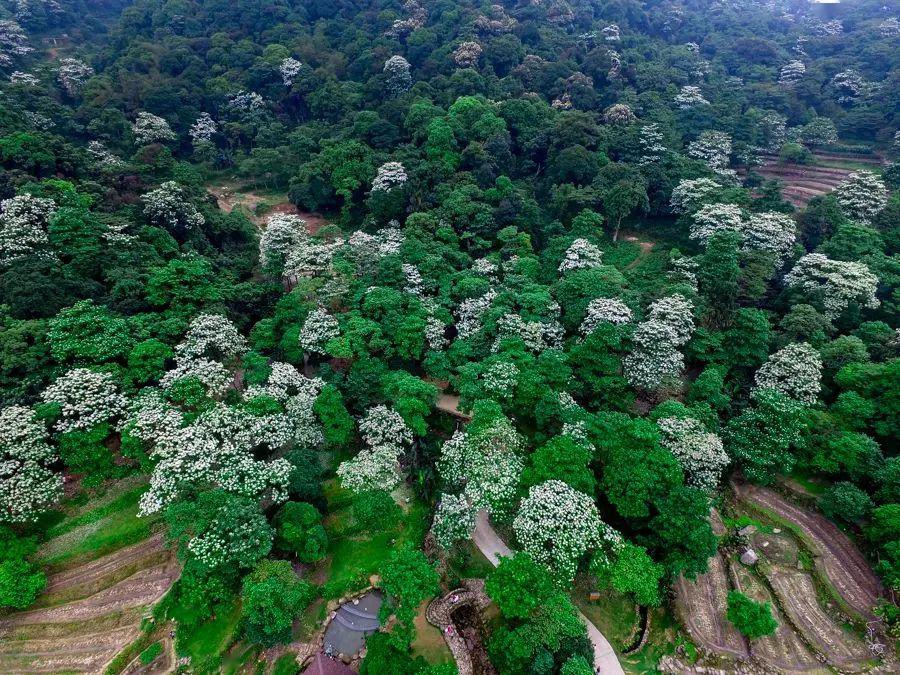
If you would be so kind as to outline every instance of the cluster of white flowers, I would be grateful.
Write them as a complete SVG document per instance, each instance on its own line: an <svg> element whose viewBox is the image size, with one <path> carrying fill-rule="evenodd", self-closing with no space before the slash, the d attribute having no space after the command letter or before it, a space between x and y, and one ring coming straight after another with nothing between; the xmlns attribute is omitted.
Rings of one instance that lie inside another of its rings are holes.
<svg viewBox="0 0 900 675"><path fill-rule="evenodd" d="M0 409L0 522L20 523L34 520L40 512L58 501L62 491L63 477L50 468L58 458L48 442L48 433L43 423L36 419L32 410L22 406L13 406Z"/></svg>
<svg viewBox="0 0 900 675"><path fill-rule="evenodd" d="M713 491L718 485L724 470L729 462L729 458L718 435L708 431L700 421L692 418L671 418L658 419L657 423L660 433L660 443L675 456L686 475L689 484L707 491Z"/></svg>
<svg viewBox="0 0 900 675"><path fill-rule="evenodd" d="M392 24L391 28L386 31L386 35L397 38L407 35L411 32L424 26L427 18L427 13L420 3L415 0L407 0L403 6L409 15L406 19L396 19Z"/></svg>
<svg viewBox="0 0 900 675"><path fill-rule="evenodd" d="M776 212L753 213L743 225L742 232L744 249L769 251L774 254L779 261L783 260L793 248L796 240L797 230L796 222L792 216Z"/></svg>
<svg viewBox="0 0 900 675"><path fill-rule="evenodd" d="M836 142L838 138L837 130L836 126L832 120L826 117L817 117L799 129L799 140L806 145L812 147L829 145Z"/></svg>
<svg viewBox="0 0 900 675"><path fill-rule="evenodd" d="M470 537L475 527L475 512L463 496L442 493L435 512L432 528L432 532L437 543L444 548L448 548L456 542Z"/></svg>
<svg viewBox="0 0 900 675"><path fill-rule="evenodd" d="M27 36L23 29L16 21L8 20L0 20L0 66L7 67L11 65L14 57L24 56L34 50L29 44Z"/></svg>
<svg viewBox="0 0 900 675"><path fill-rule="evenodd" d="M687 256L682 256L671 260L672 267L668 275L671 280L676 283L685 283L689 286L696 292L698 289L698 280L697 276L698 264L695 258Z"/></svg>
<svg viewBox="0 0 900 675"><path fill-rule="evenodd" d="M433 316L426 317L425 338L428 345L429 349L437 351L443 350L447 346L449 342L446 336L446 325L440 320Z"/></svg>
<svg viewBox="0 0 900 675"><path fill-rule="evenodd" d="M54 128L56 126L56 122L52 119L42 114L27 110L22 113L29 126L34 129L42 131L47 131Z"/></svg>
<svg viewBox="0 0 900 675"><path fill-rule="evenodd" d="M158 462L151 477L148 491L141 497L141 515L155 513L176 497L181 483L212 483L231 493L251 497L266 496L276 503L287 499L287 484L292 467L287 460L280 458L269 461L256 458L259 446L264 445L274 452L291 437L281 431L261 436L260 431L272 430L271 420L262 420L270 425L263 424L248 412L217 403L215 407L202 413L189 425L169 431L158 439L151 453Z"/></svg>
<svg viewBox="0 0 900 675"><path fill-rule="evenodd" d="M457 322L456 324L458 337L464 339L473 335L482 329L482 318L485 312L490 308L491 304L496 296L496 292L492 289L480 297L467 299L461 302L456 311Z"/></svg>
<svg viewBox="0 0 900 675"><path fill-rule="evenodd" d="M715 203L704 205L693 214L690 229L690 237L706 245L711 237L720 232L730 231L741 232L744 220L743 210L738 205Z"/></svg>
<svg viewBox="0 0 900 675"><path fill-rule="evenodd" d="M616 42L620 41L620 29L617 24L613 23L606 26L602 29L602 33L605 41L610 42Z"/></svg>
<svg viewBox="0 0 900 675"><path fill-rule="evenodd" d="M94 75L94 70L87 63L75 58L64 58L59 61L57 73L58 80L67 93L71 96L76 96L81 90L86 80Z"/></svg>
<svg viewBox="0 0 900 675"><path fill-rule="evenodd" d="M754 390L767 389L775 390L803 404L811 405L816 404L821 387L822 361L819 352L806 342L790 344L769 356L767 362L760 367L756 373Z"/></svg>
<svg viewBox="0 0 900 675"><path fill-rule="evenodd" d="M539 353L545 349L551 348L556 349L561 347L565 329L556 321L545 322L537 321L526 322L517 314L508 313L499 318L497 325L497 335L492 348L493 353L499 351L502 342L508 339L517 338L522 340L526 349L535 353Z"/></svg>
<svg viewBox="0 0 900 675"><path fill-rule="evenodd" d="M692 85L686 85L681 87L680 92L676 95L674 100L679 109L685 110L693 108L699 105L710 105L710 103L703 95L700 87Z"/></svg>
<svg viewBox="0 0 900 675"><path fill-rule="evenodd" d="M420 297L424 294L424 282L421 274L415 265L408 263L402 263L402 269L405 280L404 292Z"/></svg>
<svg viewBox="0 0 900 675"><path fill-rule="evenodd" d="M621 535L602 521L593 499L558 480L550 480L529 489L528 495L523 501L513 524L514 532L522 550L530 554L534 560L545 565L567 582L573 580L580 559L588 552L595 549L608 553L618 550L622 543Z"/></svg>
<svg viewBox="0 0 900 675"><path fill-rule="evenodd" d="M488 33L497 35L509 32L516 26L517 21L506 13L504 7L499 4L494 4L489 7L490 16L482 14L477 17L474 24L475 28L481 33L488 34ZM548 17L548 20L553 20Z"/></svg>
<svg viewBox="0 0 900 675"><path fill-rule="evenodd" d="M162 143L176 140L177 136L171 128L166 120L149 112L143 111L137 114L135 121L132 126L132 132L136 141L141 145L145 145L153 143Z"/></svg>
<svg viewBox="0 0 900 675"><path fill-rule="evenodd" d="M319 306L308 314L301 329L299 336L299 345L306 351L326 355L325 346L329 340L336 338L340 335L339 322L325 309Z"/></svg>
<svg viewBox="0 0 900 675"><path fill-rule="evenodd" d="M443 444L438 464L439 473L449 487L461 489L462 494L475 511L484 509L489 513L499 512L508 507L515 496L524 465L519 454L523 448L523 439L506 418L500 418L487 428L474 435L459 430Z"/></svg>
<svg viewBox="0 0 900 675"><path fill-rule="evenodd" d="M222 363L207 358L190 358L188 359L178 359L174 368L166 372L160 381L160 386L166 389L170 388L178 381L189 378L194 378L204 385L211 397L220 397L226 394L233 381L232 375Z"/></svg>
<svg viewBox="0 0 900 675"><path fill-rule="evenodd" d="M477 66L478 62L483 50L480 44L474 41L464 41L458 45L453 54L453 58L456 65L461 68L471 68Z"/></svg>
<svg viewBox="0 0 900 675"><path fill-rule="evenodd" d="M895 37L900 36L900 20L896 17L889 17L880 23L878 27L879 31L883 37Z"/></svg>
<svg viewBox="0 0 900 675"><path fill-rule="evenodd" d="M493 281L497 280L498 266L494 261L487 257L476 259L472 264L471 269L474 273L488 278Z"/></svg>
<svg viewBox="0 0 900 675"><path fill-rule="evenodd" d="M626 104L619 103L611 105L604 111L603 120L605 124L616 126L626 126L635 122L637 118L631 108Z"/></svg>
<svg viewBox="0 0 900 675"><path fill-rule="evenodd" d="M413 434L401 416L394 410L382 405L369 409L359 424L360 434L367 445L352 459L341 463L337 470L342 486L354 492L361 492L373 490L392 490L401 480L399 456L403 450L403 445L412 443Z"/></svg>
<svg viewBox="0 0 900 675"><path fill-rule="evenodd" d="M827 22L817 25L817 33L821 36L839 36L843 34L843 25L841 21L837 19L833 19Z"/></svg>
<svg viewBox="0 0 900 675"><path fill-rule="evenodd" d="M143 212L152 223L164 226L172 230L183 231L202 226L206 222L203 216L187 198L182 187L174 181L166 181L157 188L143 195L144 208Z"/></svg>
<svg viewBox="0 0 900 675"><path fill-rule="evenodd" d="M33 74L20 71L14 71L10 74L9 79L10 83L15 84L20 84L28 86L36 86L39 82L38 78Z"/></svg>
<svg viewBox="0 0 900 675"><path fill-rule="evenodd" d="M514 363L505 361L500 361L492 364L482 372L482 377L485 389L492 394L500 398L507 398L512 396L518 383L518 379L520 371Z"/></svg>
<svg viewBox="0 0 900 675"><path fill-rule="evenodd" d="M264 230L260 237L259 251L261 264L265 268L273 267L283 272L285 262L290 252L305 243L308 238L308 233L305 221L294 215L278 213L269 217Z"/></svg>
<svg viewBox="0 0 900 675"><path fill-rule="evenodd" d="M127 400L119 391L117 383L111 374L82 368L77 368L67 372L44 390L41 394L42 401L60 405L60 416L56 423L56 430L61 433L88 430L99 424L113 420L118 417L126 410Z"/></svg>
<svg viewBox="0 0 900 675"><path fill-rule="evenodd" d="M670 205L673 211L677 213L690 213L699 208L701 204L722 189L720 184L709 178L702 177L697 179L682 179L674 189L671 196Z"/></svg>
<svg viewBox="0 0 900 675"><path fill-rule="evenodd" d="M594 332L602 323L609 323L615 325L621 325L629 323L633 320L633 314L630 308L620 300L613 298L596 298L589 303L585 317L580 326L579 331L583 336L587 336Z"/></svg>
<svg viewBox="0 0 900 675"><path fill-rule="evenodd" d="M638 163L643 166L648 166L658 163L665 155L668 149L663 143L663 135L657 123L650 123L641 127L639 138L639 142L641 149L641 156Z"/></svg>
<svg viewBox="0 0 900 675"><path fill-rule="evenodd" d="M851 173L835 190L835 196L843 212L847 217L866 224L884 208L888 200L888 191L882 179L871 171L862 170Z"/></svg>
<svg viewBox="0 0 900 675"><path fill-rule="evenodd" d="M114 169L124 166L124 161L109 150L102 142L94 140L90 142L87 147L87 151L95 161L97 165L103 168Z"/></svg>
<svg viewBox="0 0 900 675"><path fill-rule="evenodd" d="M296 78L302 70L302 66L301 62L291 57L286 57L281 63L279 67L279 71L281 75L284 86L289 87L293 86Z"/></svg>
<svg viewBox="0 0 900 675"><path fill-rule="evenodd" d="M196 316L190 323L182 342L175 347L178 358L189 359L204 357L225 361L245 353L248 347L246 339L239 333L236 326L227 318L219 314L213 314L204 313Z"/></svg>
<svg viewBox="0 0 900 675"><path fill-rule="evenodd" d="M412 84L411 69L410 63L404 58L398 55L394 55L386 61L383 68L383 72L386 77L386 85L389 93L394 96L398 96L408 91Z"/></svg>
<svg viewBox="0 0 900 675"><path fill-rule="evenodd" d="M230 109L240 112L255 112L263 109L265 105L265 101L261 95L255 92L249 92L242 90L228 96L228 105Z"/></svg>
<svg viewBox="0 0 900 675"><path fill-rule="evenodd" d="M394 410L383 405L380 405L369 409L359 423L360 434L366 444L373 446L383 445L392 443L401 444L410 444L413 439L412 432L406 424L401 415Z"/></svg>
<svg viewBox="0 0 900 675"><path fill-rule="evenodd" d="M291 397L301 395L305 398L316 398L325 384L320 378L308 378L298 371L296 367L290 364L282 362L273 362L270 366L271 370L265 385L253 385L247 388L245 395L248 399L260 395L264 395L272 397L283 403L287 402Z"/></svg>
<svg viewBox="0 0 900 675"><path fill-rule="evenodd" d="M694 54L700 54L700 47L698 43L694 42L688 42L684 44L686 49L690 52Z"/></svg>
<svg viewBox="0 0 900 675"><path fill-rule="evenodd" d="M166 435L171 433L183 426L183 414L164 399L161 390L156 388L145 388L129 404L128 413L119 424L118 430L142 441L149 446L155 444Z"/></svg>
<svg viewBox="0 0 900 675"><path fill-rule="evenodd" d="M838 102L844 104L853 104L866 97L875 90L875 85L865 80L860 73L852 69L847 69L836 73L831 82L838 94Z"/></svg>
<svg viewBox="0 0 900 675"><path fill-rule="evenodd" d="M373 192L383 191L387 192L397 187L401 187L406 184L408 180L408 176L402 163L398 162L387 162L379 167L373 182L371 190Z"/></svg>
<svg viewBox="0 0 900 675"><path fill-rule="evenodd" d="M852 303L858 303L861 307L872 308L880 305L876 295L878 280L864 263L833 260L823 254L813 253L800 258L784 279L786 286L800 290L822 303L826 316L834 320Z"/></svg>
<svg viewBox="0 0 900 675"><path fill-rule="evenodd" d="M794 87L803 77L806 71L805 64L800 60L791 60L780 69L779 80L779 84L785 87L790 88Z"/></svg>
<svg viewBox="0 0 900 675"><path fill-rule="evenodd" d="M563 273L575 270L596 268L602 266L602 251L596 246L584 238L579 238L574 240L566 251L563 259L558 266L558 271Z"/></svg>
<svg viewBox="0 0 900 675"><path fill-rule="evenodd" d="M607 72L607 79L613 81L621 78L621 74L622 64L620 56L617 51L610 49L606 52L611 64Z"/></svg>
<svg viewBox="0 0 900 675"><path fill-rule="evenodd" d="M213 137L218 132L218 125L209 113L205 112L201 112L197 119L191 126L189 130L189 134L195 149L199 146L210 143Z"/></svg>
<svg viewBox="0 0 900 675"><path fill-rule="evenodd" d="M787 138L786 117L772 110L768 110L759 120L759 128L761 136L761 143L764 149L770 152L779 152Z"/></svg>
<svg viewBox="0 0 900 675"><path fill-rule="evenodd" d="M684 357L677 349L687 343L694 329L693 306L691 302L678 294L659 299L650 305L647 319L639 324L633 335L633 351L625 358L624 365L626 379L633 385L647 389L656 389L670 381L678 378L684 366Z"/></svg>
<svg viewBox="0 0 900 675"><path fill-rule="evenodd" d="M56 209L56 204L50 199L34 197L26 194L0 201L0 265L5 265L34 253L38 253L49 244L46 228L49 219Z"/></svg>
<svg viewBox="0 0 900 675"><path fill-rule="evenodd" d="M732 147L732 139L727 133L707 130L701 133L699 137L688 145L687 152L688 156L705 162L710 169L721 175L732 176L735 171L728 169Z"/></svg>

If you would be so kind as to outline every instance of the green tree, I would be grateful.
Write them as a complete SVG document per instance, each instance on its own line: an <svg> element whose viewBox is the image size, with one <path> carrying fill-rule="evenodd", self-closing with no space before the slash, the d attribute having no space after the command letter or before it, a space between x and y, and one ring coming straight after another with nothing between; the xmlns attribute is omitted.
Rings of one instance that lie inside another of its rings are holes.
<svg viewBox="0 0 900 675"><path fill-rule="evenodd" d="M728 606L726 616L739 632L752 641L764 636L773 634L778 626L778 622L773 618L770 603L757 602L738 591L731 591L728 595Z"/></svg>
<svg viewBox="0 0 900 675"><path fill-rule="evenodd" d="M536 563L528 553L519 552L510 557L501 558L499 565L488 574L485 583L485 591L497 605L504 617L514 619L525 619L550 598L559 592L547 569Z"/></svg>
<svg viewBox="0 0 900 675"><path fill-rule="evenodd" d="M46 584L45 574L28 559L36 550L36 544L33 538L17 537L15 533L8 528L0 526L0 587L0 609L12 608L18 610L24 609L33 603Z"/></svg>
<svg viewBox="0 0 900 675"><path fill-rule="evenodd" d="M665 568L652 560L645 549L627 541L616 554L611 564L605 561L606 556L595 556L592 562L591 571L596 574L601 587L609 586L621 593L630 593L640 605L655 606L660 605L659 584L665 573Z"/></svg>
<svg viewBox="0 0 900 675"><path fill-rule="evenodd" d="M322 559L326 554L328 542L327 534L321 522L321 515L312 504L301 502L288 502L281 507L275 518L276 533L276 546L283 551L295 554L300 562L312 563Z"/></svg>
<svg viewBox="0 0 900 675"><path fill-rule="evenodd" d="M315 597L316 589L308 582L297 577L288 561L280 560L263 560L243 580L241 596L241 609L244 632L250 642L267 647L290 642L293 621L306 605Z"/></svg>

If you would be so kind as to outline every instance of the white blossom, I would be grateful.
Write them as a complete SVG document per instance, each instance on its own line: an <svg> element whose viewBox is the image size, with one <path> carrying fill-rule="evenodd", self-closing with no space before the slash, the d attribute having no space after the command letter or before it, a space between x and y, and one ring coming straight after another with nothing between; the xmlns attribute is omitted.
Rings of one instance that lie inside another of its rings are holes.
<svg viewBox="0 0 900 675"><path fill-rule="evenodd" d="M306 351L326 355L325 345L328 341L338 337L340 333L339 325L337 319L330 314L323 308L319 307L310 312L306 318L299 334L299 345Z"/></svg>
<svg viewBox="0 0 900 675"><path fill-rule="evenodd" d="M700 421L692 418L671 418L658 419L657 424L660 431L660 443L675 456L686 475L689 484L707 491L713 490L717 487L723 472L729 462L729 458L718 435L708 431Z"/></svg>
<svg viewBox="0 0 900 675"><path fill-rule="evenodd" d="M124 166L124 161L109 150L102 142L94 140L90 142L87 147L87 151L98 165L103 168L114 169Z"/></svg>
<svg viewBox="0 0 900 675"><path fill-rule="evenodd" d="M881 178L870 171L864 170L859 170L848 175L844 181L838 185L834 193L843 213L848 217L862 223L867 223L884 208L888 200L887 188Z"/></svg>
<svg viewBox="0 0 900 675"><path fill-rule="evenodd" d="M880 23L878 27L879 31L883 37L895 37L900 36L900 20L896 17L889 17Z"/></svg>
<svg viewBox="0 0 900 675"><path fill-rule="evenodd" d="M249 92L242 90L228 96L228 107L239 112L250 113L258 111L264 108L265 102L262 96L255 92Z"/></svg>
<svg viewBox="0 0 900 675"><path fill-rule="evenodd" d="M788 287L801 290L813 299L822 303L826 316L835 320L852 302L869 309L879 306L879 301L875 296L879 280L864 263L833 260L822 254L812 253L802 257L785 277L784 281Z"/></svg>
<svg viewBox="0 0 900 675"><path fill-rule="evenodd" d="M602 33L605 41L610 42L619 42L621 38L620 37L620 29L618 25L613 23L606 26L602 29Z"/></svg>
<svg viewBox="0 0 900 675"><path fill-rule="evenodd" d="M606 125L625 126L634 123L637 118L629 105L618 103L609 107L604 111L603 120Z"/></svg>
<svg viewBox="0 0 900 675"><path fill-rule="evenodd" d="M423 279L421 274L415 265L407 263L402 263L402 269L405 280L404 292L420 297L424 294Z"/></svg>
<svg viewBox="0 0 900 675"><path fill-rule="evenodd" d="M446 328L445 324L434 316L429 316L426 319L425 338L430 350L438 351L442 350L447 346L449 341L446 336Z"/></svg>
<svg viewBox="0 0 900 675"><path fill-rule="evenodd" d="M412 84L411 69L410 63L404 58L398 55L394 55L387 60L384 65L383 70L386 77L386 85L389 93L394 96L398 96L408 91Z"/></svg>
<svg viewBox="0 0 900 675"><path fill-rule="evenodd" d="M6 67L12 64L14 57L18 57L23 56L33 51L33 48L29 45L27 36L22 28L16 21L8 20L0 20L0 67Z"/></svg>
<svg viewBox="0 0 900 675"><path fill-rule="evenodd" d="M632 385L650 390L657 389L661 386L678 378L684 366L684 357L677 349L687 343L694 329L693 306L691 302L678 294L659 299L650 305L647 318L637 326L632 338L633 350L624 360L624 369L626 378Z"/></svg>
<svg viewBox="0 0 900 675"><path fill-rule="evenodd" d="M799 138L804 144L812 147L829 145L836 142L838 138L837 130L833 121L826 117L816 117L800 129Z"/></svg>
<svg viewBox="0 0 900 675"><path fill-rule="evenodd" d="M202 112L191 126L189 130L189 134L195 149L204 144L209 144L218 130L218 125L209 113Z"/></svg>
<svg viewBox="0 0 900 675"><path fill-rule="evenodd" d="M697 179L682 179L673 190L670 202L672 210L677 213L690 213L696 210L706 201L723 188L720 184L709 178L702 177Z"/></svg>
<svg viewBox="0 0 900 675"><path fill-rule="evenodd" d="M471 269L475 274L486 277L495 282L497 278L498 267L496 263L488 257L476 259L472 264Z"/></svg>
<svg viewBox="0 0 900 675"><path fill-rule="evenodd" d="M213 314L204 313L196 316L190 323L182 342L175 347L178 358L189 359L204 357L224 361L239 356L248 350L247 340L239 333L235 325L227 318L219 314Z"/></svg>
<svg viewBox="0 0 900 675"><path fill-rule="evenodd" d="M817 32L820 36L832 37L842 35L844 29L841 21L837 19L833 19L818 25Z"/></svg>
<svg viewBox="0 0 900 675"><path fill-rule="evenodd" d="M201 227L205 222L204 217L188 199L182 187L174 181L168 181L161 184L158 188L143 195L144 208L143 212L152 223L163 226L176 231L185 231L197 227Z"/></svg>
<svg viewBox="0 0 900 675"><path fill-rule="evenodd" d="M689 144L687 150L688 156L705 162L710 169L719 174L730 176L735 173L729 169L729 160L732 150L732 140L728 134L718 131L703 131L697 139Z"/></svg>
<svg viewBox="0 0 900 675"><path fill-rule="evenodd" d="M767 362L760 367L756 373L754 390L765 389L773 389L803 404L811 405L816 403L821 387L822 361L819 352L806 342L790 344L769 356Z"/></svg>
<svg viewBox="0 0 900 675"><path fill-rule="evenodd" d="M709 101L705 99L700 88L692 85L686 85L681 87L679 92L674 99L679 109L685 110L693 108L699 105L710 105Z"/></svg>
<svg viewBox="0 0 900 675"><path fill-rule="evenodd" d="M378 169L371 188L372 192L382 191L387 192L406 184L408 180L408 176L402 163L398 162L387 162L379 167Z"/></svg>
<svg viewBox="0 0 900 675"><path fill-rule="evenodd" d="M166 389L171 388L177 381L189 378L195 378L206 388L210 396L214 398L224 396L233 383L233 376L225 366L220 362L205 358L177 358L175 367L164 374L160 381L160 386Z"/></svg>
<svg viewBox="0 0 900 675"><path fill-rule="evenodd" d="M143 111L137 114L136 119L132 126L132 131L136 141L141 145L145 145L153 143L160 143L177 140L177 136L171 128L166 120L149 112Z"/></svg>
<svg viewBox="0 0 900 675"><path fill-rule="evenodd" d="M302 70L302 66L301 62L291 57L286 57L281 63L279 67L279 71L281 75L284 86L291 87Z"/></svg>
<svg viewBox="0 0 900 675"><path fill-rule="evenodd" d="M183 414L163 398L161 390L156 388L145 388L129 403L128 413L119 424L118 430L140 440L149 445L153 445L169 434L173 433L183 426Z"/></svg>
<svg viewBox="0 0 900 675"><path fill-rule="evenodd" d="M650 123L641 127L639 139L639 143L641 147L641 156L638 163L642 166L646 166L657 164L665 155L668 149L663 143L663 135L657 123Z"/></svg>
<svg viewBox="0 0 900 675"><path fill-rule="evenodd" d="M744 222L742 230L743 240L743 246L745 250L761 250L773 253L779 261L783 260L792 250L796 240L797 229L796 222L792 216L776 212L763 212L751 214Z"/></svg>
<svg viewBox="0 0 900 675"><path fill-rule="evenodd" d="M791 60L781 68L779 76L779 83L788 88L792 88L802 79L805 74L806 70L805 64L799 60Z"/></svg>
<svg viewBox="0 0 900 675"><path fill-rule="evenodd" d="M35 520L39 513L57 502L62 494L63 476L53 471L52 465L59 459L49 444L47 430L43 423L37 419L31 409L21 406L13 406L0 409L0 522L21 523Z"/></svg>
<svg viewBox="0 0 900 675"><path fill-rule="evenodd" d="M513 524L514 532L522 550L530 554L534 560L545 565L567 582L571 582L575 575L579 560L588 552L596 549L607 554L618 549L622 543L621 535L603 522L592 498L573 489L564 482L557 480L550 480L530 488L528 495L523 501Z"/></svg>
<svg viewBox="0 0 900 675"><path fill-rule="evenodd" d="M35 86L39 84L38 78L33 74L20 71L14 71L10 74L9 81L13 84L22 84L28 86Z"/></svg>
<svg viewBox="0 0 900 675"><path fill-rule="evenodd" d="M574 240L567 250L563 258L558 267L558 271L565 273L565 272L582 269L590 269L602 266L602 251L595 245L583 238L579 238Z"/></svg>
<svg viewBox="0 0 900 675"><path fill-rule="evenodd" d="M475 512L464 497L443 493L440 497L435 513L432 528L433 535L438 544L445 548L451 547L455 542L469 538L474 530L475 526Z"/></svg>
<svg viewBox="0 0 900 675"><path fill-rule="evenodd" d="M84 368L76 368L61 376L41 393L41 399L46 403L54 403L60 405L60 416L56 423L56 430L62 433L88 430L95 426L112 420L118 417L126 410L127 400L119 391L116 381L109 373L92 371Z"/></svg>
<svg viewBox="0 0 900 675"><path fill-rule="evenodd" d="M620 300L613 298L596 298L589 303L585 317L581 324L579 331L583 336L587 336L594 332L602 323L609 323L615 325L621 325L629 323L633 320L633 314L630 308Z"/></svg>
<svg viewBox="0 0 900 675"><path fill-rule="evenodd" d="M485 312L490 308L491 304L496 296L496 292L491 289L483 295L479 297L466 299L459 305L456 311L457 319L457 333L459 338L464 339L473 335L482 329L482 318Z"/></svg>
<svg viewBox="0 0 900 675"><path fill-rule="evenodd" d="M464 41L458 45L453 54L454 63L461 68L471 68L477 66L478 62L483 50L481 46L478 42L470 41Z"/></svg>
<svg viewBox="0 0 900 675"><path fill-rule="evenodd" d="M690 233L691 239L697 240L703 245L707 245L711 237L718 233L727 231L742 232L744 223L744 215L742 210L739 206L732 204L723 204L716 203L704 205L694 213L691 220Z"/></svg>
<svg viewBox="0 0 900 675"><path fill-rule="evenodd" d="M376 446L390 444L412 444L413 436L412 432L406 424L401 415L394 410L383 405L379 405L369 409L359 423L360 434L366 444L370 446Z"/></svg>
<svg viewBox="0 0 900 675"><path fill-rule="evenodd" d="M557 321L543 322L538 321L528 322L524 321L519 315L508 313L500 318L497 323L497 335L492 348L492 352L497 352L504 340L518 338L522 340L526 349L537 354L547 348L561 348L564 331L562 327Z"/></svg>
<svg viewBox="0 0 900 675"><path fill-rule="evenodd" d="M46 248L50 244L46 229L50 216L56 211L56 204L50 199L34 197L26 194L0 201L0 264L5 265Z"/></svg>
<svg viewBox="0 0 900 675"><path fill-rule="evenodd" d="M606 53L607 56L610 60L610 67L607 72L607 79L613 81L621 78L621 72L622 64L620 56L618 52L612 49L608 49Z"/></svg>
<svg viewBox="0 0 900 675"><path fill-rule="evenodd" d="M76 96L81 90L87 79L94 75L94 70L87 63L75 58L64 58L59 61L57 73L57 78L62 86L70 96Z"/></svg>
<svg viewBox="0 0 900 675"><path fill-rule="evenodd" d="M395 444L390 443L362 449L353 459L342 462L336 472L344 488L357 493L378 490L391 491L399 484L401 477L399 462L398 458L403 448Z"/></svg>
<svg viewBox="0 0 900 675"><path fill-rule="evenodd" d="M489 392L501 398L509 398L514 392L518 382L519 370L517 366L513 363L505 361L500 361L492 364L482 373L485 389Z"/></svg>

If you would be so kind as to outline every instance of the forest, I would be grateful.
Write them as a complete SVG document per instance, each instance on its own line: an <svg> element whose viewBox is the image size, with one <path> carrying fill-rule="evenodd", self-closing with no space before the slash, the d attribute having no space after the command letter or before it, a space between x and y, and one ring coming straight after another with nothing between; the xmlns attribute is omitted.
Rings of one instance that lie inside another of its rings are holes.
<svg viewBox="0 0 900 675"><path fill-rule="evenodd" d="M364 675L582 675L629 672L893 672L900 639L900 7L878 0L826 4L798 0L142 0L0 0L0 673L360 673Z"/></svg>

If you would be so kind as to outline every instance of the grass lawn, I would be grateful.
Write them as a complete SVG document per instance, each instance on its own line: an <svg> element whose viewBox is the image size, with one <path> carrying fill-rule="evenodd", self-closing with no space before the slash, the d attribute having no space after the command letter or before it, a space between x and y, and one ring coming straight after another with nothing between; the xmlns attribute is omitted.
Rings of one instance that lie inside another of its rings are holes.
<svg viewBox="0 0 900 675"><path fill-rule="evenodd" d="M695 662L698 656L696 648L684 634L674 617L664 608L656 608L650 612L650 635L644 647L634 654L620 657L620 661L623 668L627 673L646 673L657 672L657 665L662 656L674 654L679 646L684 648L685 655L683 659L689 663Z"/></svg>
<svg viewBox="0 0 900 675"><path fill-rule="evenodd" d="M592 602L588 598L593 586L585 579L580 579L576 585L571 595L576 605L599 629L606 636L617 651L621 650L630 641L638 621L635 603L625 595L612 590L602 591L600 599Z"/></svg>
<svg viewBox="0 0 900 675"><path fill-rule="evenodd" d="M54 570L85 563L117 550L136 543L150 536L152 526L159 519L155 517L137 518L138 501L145 488L128 481L124 490L115 484L97 498L98 506L90 511L80 507L69 510L64 506L64 517L47 531L48 539L38 548L38 557L42 563Z"/></svg>
<svg viewBox="0 0 900 675"><path fill-rule="evenodd" d="M178 629L176 636L176 651L180 656L191 656L191 665L194 672L215 672L224 654L234 640L240 619L240 602L235 597L232 601L218 605L215 609L215 617L190 630ZM177 619L178 611L176 607L172 614Z"/></svg>
<svg viewBox="0 0 900 675"><path fill-rule="evenodd" d="M430 600L426 600L419 607L414 621L416 636L411 646L413 657L421 656L430 664L440 664L453 661L453 657L439 629L429 623L426 618L425 612Z"/></svg>

